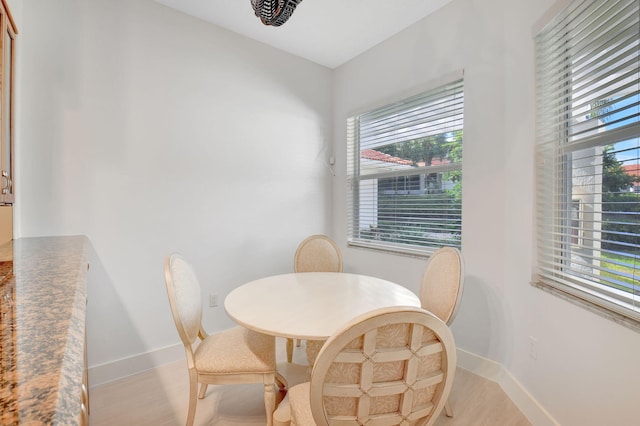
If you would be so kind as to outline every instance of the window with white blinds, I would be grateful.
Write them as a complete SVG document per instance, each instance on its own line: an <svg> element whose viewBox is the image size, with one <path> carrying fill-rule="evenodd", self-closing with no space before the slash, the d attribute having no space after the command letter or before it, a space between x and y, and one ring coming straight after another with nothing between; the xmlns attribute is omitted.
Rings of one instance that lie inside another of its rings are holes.
<svg viewBox="0 0 640 426"><path fill-rule="evenodd" d="M537 125L537 262L536 284L552 288L608 313L614 318L637 325L640 316L640 0L573 0L536 35Z"/></svg>
<svg viewBox="0 0 640 426"><path fill-rule="evenodd" d="M349 196L348 210L349 230L349 244L384 250L418 254L427 253L444 246L460 247L462 223L461 210L462 198L463 84L461 79L421 94L348 118L347 157Z"/></svg>

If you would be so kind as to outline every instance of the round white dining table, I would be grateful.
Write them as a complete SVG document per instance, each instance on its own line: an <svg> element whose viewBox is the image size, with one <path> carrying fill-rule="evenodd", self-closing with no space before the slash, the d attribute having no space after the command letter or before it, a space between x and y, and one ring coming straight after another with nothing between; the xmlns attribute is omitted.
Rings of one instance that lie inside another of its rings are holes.
<svg viewBox="0 0 640 426"><path fill-rule="evenodd" d="M325 340L346 323L359 315L378 308L396 306L421 306L419 298L410 290L392 282L369 276L346 273L318 272L306 272L272 276L260 279L241 285L229 293L224 302L225 309L228 315L239 324L251 330L275 336L298 339L315 340Z"/></svg>

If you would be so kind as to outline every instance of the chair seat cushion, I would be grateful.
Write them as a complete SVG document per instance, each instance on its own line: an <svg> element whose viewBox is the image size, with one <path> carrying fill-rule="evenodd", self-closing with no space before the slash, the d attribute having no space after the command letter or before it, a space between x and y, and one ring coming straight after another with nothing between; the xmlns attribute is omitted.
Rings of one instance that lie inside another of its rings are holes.
<svg viewBox="0 0 640 426"><path fill-rule="evenodd" d="M291 417L291 424L300 426L309 425L315 425L312 414L310 404L310 382L305 382L291 388L288 393Z"/></svg>
<svg viewBox="0 0 640 426"><path fill-rule="evenodd" d="M240 327L230 329L208 336L199 344L194 354L196 369L201 374L213 373L218 374L223 374L227 372L231 374L248 373L262 373L275 372L276 368L275 353L275 338Z"/></svg>

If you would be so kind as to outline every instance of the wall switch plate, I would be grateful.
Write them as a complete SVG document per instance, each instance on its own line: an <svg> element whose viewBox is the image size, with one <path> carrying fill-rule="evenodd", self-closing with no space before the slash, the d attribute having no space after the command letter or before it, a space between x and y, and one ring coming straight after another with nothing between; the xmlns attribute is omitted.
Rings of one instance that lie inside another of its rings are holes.
<svg viewBox="0 0 640 426"><path fill-rule="evenodd" d="M537 350L537 340L533 336L529 336L529 354L532 359L537 360L538 355Z"/></svg>
<svg viewBox="0 0 640 426"><path fill-rule="evenodd" d="M217 307L218 305L218 295L216 294L210 294L209 297L209 307Z"/></svg>

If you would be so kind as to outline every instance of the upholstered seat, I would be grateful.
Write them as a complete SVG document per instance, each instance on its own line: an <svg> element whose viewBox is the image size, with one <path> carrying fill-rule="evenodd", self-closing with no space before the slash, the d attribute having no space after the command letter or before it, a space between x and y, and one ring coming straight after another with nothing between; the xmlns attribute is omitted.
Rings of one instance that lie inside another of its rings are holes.
<svg viewBox="0 0 640 426"><path fill-rule="evenodd" d="M330 238L324 235L312 235L301 242L297 248L294 257L294 272L298 273L303 272L342 272L343 268L343 263L341 251L335 242ZM287 361L291 364L293 355L293 339L287 339L287 344L286 348L287 354ZM323 342L315 342L316 345L322 346Z"/></svg>
<svg viewBox="0 0 640 426"><path fill-rule="evenodd" d="M299 385L293 386L292 390L294 390L293 397L289 396L289 406L290 404L289 412L296 412L296 417L295 424L302 426L303 425L315 425L312 413L310 407L310 382L306 382ZM292 403L294 407L290 407Z"/></svg>
<svg viewBox="0 0 640 426"><path fill-rule="evenodd" d="M225 374L236 371L241 371L267 374L274 371L275 359L274 337L254 332L241 327L236 327L207 337L198 346L194 353L195 365L196 370L210 374ZM223 344L225 348L224 355L219 352Z"/></svg>
<svg viewBox="0 0 640 426"><path fill-rule="evenodd" d="M425 269L420 286L420 294L421 306L437 316L448 325L453 322L462 298L464 283L464 263L462 255L458 249L451 247L445 247L437 250L430 257ZM448 400L445 406L447 416L451 417L453 413Z"/></svg>
<svg viewBox="0 0 640 426"><path fill-rule="evenodd" d="M349 323L327 340L317 357L309 382L294 386L289 392L287 408L291 415L291 425L303 426L316 425L326 426L338 424L415 425L431 425L443 409L452 385L456 364L456 355L453 337L445 323L434 315L422 309L413 307L391 307L376 310L360 316Z"/></svg>
<svg viewBox="0 0 640 426"><path fill-rule="evenodd" d="M190 386L188 411L186 424L191 426L194 422L197 398L204 398L208 384L226 384L259 383L264 385L264 399L268 425L272 424L273 413L276 406L275 385L283 392L286 390L286 380L276 371L275 348L275 338L248 330L240 326L208 336L201 324L202 311L200 286L190 265L180 255L174 254L165 259L164 268L167 291L174 321L186 352ZM197 392L198 382L202 384L199 395ZM201 339L200 343L195 347L196 339Z"/></svg>

